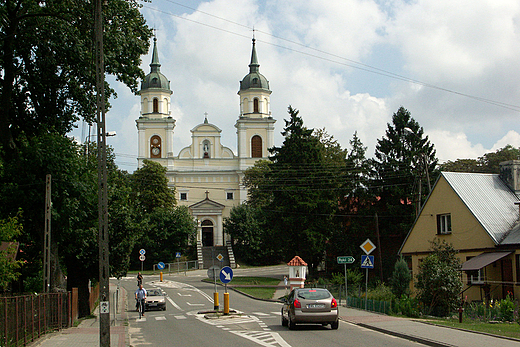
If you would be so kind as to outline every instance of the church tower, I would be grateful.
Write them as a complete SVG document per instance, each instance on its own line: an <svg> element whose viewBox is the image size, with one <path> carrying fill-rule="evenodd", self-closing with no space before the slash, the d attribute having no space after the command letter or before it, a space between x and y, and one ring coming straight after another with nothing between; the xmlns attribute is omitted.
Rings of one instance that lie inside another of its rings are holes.
<svg viewBox="0 0 520 347"><path fill-rule="evenodd" d="M173 137L175 122L171 115L171 109L170 98L173 93L170 89L170 81L160 71L160 66L157 48L157 40L155 37L152 56L152 60L150 66L151 70L149 74L143 79L139 93L141 97L141 113L139 119L136 120L138 132L138 167L142 167L142 161L145 159L154 159L166 165L166 158L173 156Z"/></svg>
<svg viewBox="0 0 520 347"><path fill-rule="evenodd" d="M253 165L256 160L268 157L268 149L274 146L274 124L276 121L272 118L270 108L270 96L271 92L268 81L259 71L259 66L255 44L255 40L253 37L252 44L252 48L251 61L249 65L249 72L240 83L240 89L238 92L240 99L240 115L235 125L237 129L238 145L238 155L240 162L240 169L244 169Z"/></svg>

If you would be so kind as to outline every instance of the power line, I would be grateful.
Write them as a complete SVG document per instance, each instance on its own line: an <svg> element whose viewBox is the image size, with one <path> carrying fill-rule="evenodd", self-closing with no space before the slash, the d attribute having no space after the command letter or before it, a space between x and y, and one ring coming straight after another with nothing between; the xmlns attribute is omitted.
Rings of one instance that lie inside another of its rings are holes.
<svg viewBox="0 0 520 347"><path fill-rule="evenodd" d="M363 63L335 54L322 50L291 40L262 31L237 22L196 9L176 2L171 0L164 0L171 3L194 11L228 23L260 33L285 42L299 46L330 57L328 58L266 41L258 40L257 41L279 48L318 59L349 67L390 78L407 82L429 88L457 95L517 112L520 112L520 106L502 102L457 91L418 80L367 64ZM245 38L250 38L248 36L212 25L194 20L146 5L142 7L200 25ZM339 59L346 62L337 61L331 58Z"/></svg>

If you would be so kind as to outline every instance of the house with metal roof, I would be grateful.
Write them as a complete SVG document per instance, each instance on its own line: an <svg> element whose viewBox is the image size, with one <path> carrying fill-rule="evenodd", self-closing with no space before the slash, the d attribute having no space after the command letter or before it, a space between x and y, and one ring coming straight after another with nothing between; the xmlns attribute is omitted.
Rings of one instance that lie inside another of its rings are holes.
<svg viewBox="0 0 520 347"><path fill-rule="evenodd" d="M437 238L453 245L462 264L461 275L464 285L464 295L470 300L480 300L504 298L508 292L520 298L520 225L520 159L500 163L500 174L490 174L447 172L442 172L401 247L400 254L406 257L411 265L412 274L416 275L421 261L431 253L430 242Z"/></svg>

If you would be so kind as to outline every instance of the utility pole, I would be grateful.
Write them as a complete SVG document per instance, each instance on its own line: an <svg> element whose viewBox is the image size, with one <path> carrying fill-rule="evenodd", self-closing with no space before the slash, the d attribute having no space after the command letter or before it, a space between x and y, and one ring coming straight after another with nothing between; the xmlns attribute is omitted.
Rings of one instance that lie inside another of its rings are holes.
<svg viewBox="0 0 520 347"><path fill-rule="evenodd" d="M100 325L99 329L100 333L100 347L110 347L109 276L109 246L108 223L108 209L107 186L106 144L105 99L104 87L105 81L104 72L103 31L102 0L95 0L95 48L96 54L95 58L96 78L97 125L98 169L98 222L99 263L99 267L100 303L99 307Z"/></svg>
<svg viewBox="0 0 520 347"><path fill-rule="evenodd" d="M51 175L47 173L46 178L45 208L44 242L44 248L43 271L43 292L49 292L51 285L51 265L50 267L51 259L51 210L52 206L51 197Z"/></svg>

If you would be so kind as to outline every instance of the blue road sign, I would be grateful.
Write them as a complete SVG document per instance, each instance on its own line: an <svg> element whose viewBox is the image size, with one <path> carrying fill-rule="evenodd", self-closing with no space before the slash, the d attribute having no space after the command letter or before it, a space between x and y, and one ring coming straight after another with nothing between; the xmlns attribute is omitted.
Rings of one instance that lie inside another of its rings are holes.
<svg viewBox="0 0 520 347"><path fill-rule="evenodd" d="M140 249L139 254L141 255L145 255L146 251L144 249Z"/></svg>
<svg viewBox="0 0 520 347"><path fill-rule="evenodd" d="M233 275L233 272L231 268L227 266L225 267L223 267L220 272L220 278L221 282L225 284L229 283L232 279Z"/></svg>
<svg viewBox="0 0 520 347"><path fill-rule="evenodd" d="M180 252L176 252L176 258L180 258L181 257L181 253Z"/></svg>
<svg viewBox="0 0 520 347"><path fill-rule="evenodd" d="M361 260L361 268L372 269L374 268L374 256L366 255L362 255Z"/></svg>
<svg viewBox="0 0 520 347"><path fill-rule="evenodd" d="M159 262L157 265L157 267L160 271L161 270L165 268L165 264L163 262Z"/></svg>

